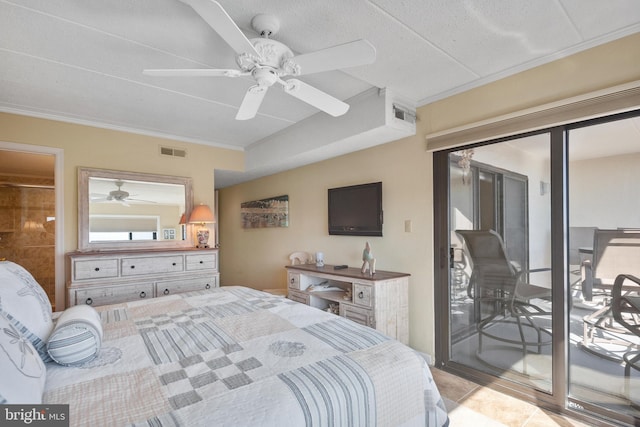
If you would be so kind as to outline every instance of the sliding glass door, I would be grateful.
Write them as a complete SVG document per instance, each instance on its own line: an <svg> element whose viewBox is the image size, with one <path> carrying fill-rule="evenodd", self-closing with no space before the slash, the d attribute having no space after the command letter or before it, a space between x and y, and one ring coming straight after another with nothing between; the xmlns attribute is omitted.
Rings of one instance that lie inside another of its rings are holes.
<svg viewBox="0 0 640 427"><path fill-rule="evenodd" d="M437 337L437 366L483 383L493 383L539 405L585 417L595 417L630 425L640 424L640 189L640 111L577 123L528 134L434 153L434 183L448 182L447 188L435 187L436 294L437 320L436 330L445 332Z"/></svg>
<svg viewBox="0 0 640 427"><path fill-rule="evenodd" d="M640 276L640 116L622 120L568 129L568 207L569 267L573 305L569 314L571 328L569 354L569 398L579 408L592 408L597 412L634 416L640 424L640 362L631 362L640 351L640 320L637 310L614 301L613 285L617 276L621 274ZM625 279L620 285L619 297L633 300L640 289L640 283Z"/></svg>
<svg viewBox="0 0 640 427"><path fill-rule="evenodd" d="M450 326L449 349L451 361L545 391L551 391L552 353L551 330L552 308L550 273L550 195L547 189L550 181L549 150L549 134L543 134L449 153L449 229L451 258L449 291L450 299Z"/></svg>

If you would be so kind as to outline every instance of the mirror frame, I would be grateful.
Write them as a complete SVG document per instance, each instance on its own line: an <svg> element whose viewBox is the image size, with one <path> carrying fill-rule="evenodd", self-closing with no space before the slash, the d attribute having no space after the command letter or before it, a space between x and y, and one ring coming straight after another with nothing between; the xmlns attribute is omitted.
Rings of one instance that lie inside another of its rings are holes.
<svg viewBox="0 0 640 427"><path fill-rule="evenodd" d="M185 214L188 219L193 207L193 201L192 178L183 177L101 169L87 168L78 168L78 251L122 250L121 251L140 249L153 249L190 248L194 246L191 235L187 233L186 240L166 241L142 241L120 242L91 242L89 238L89 178L93 177L126 180L183 185L185 189Z"/></svg>

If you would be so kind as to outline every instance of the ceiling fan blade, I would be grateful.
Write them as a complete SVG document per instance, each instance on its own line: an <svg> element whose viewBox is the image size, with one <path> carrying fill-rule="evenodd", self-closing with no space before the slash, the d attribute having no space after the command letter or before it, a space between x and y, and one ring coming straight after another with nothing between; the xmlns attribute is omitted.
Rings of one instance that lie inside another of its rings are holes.
<svg viewBox="0 0 640 427"><path fill-rule="evenodd" d="M236 53L241 54L246 53L261 57L253 45L219 3L213 0L179 0L192 7L233 49Z"/></svg>
<svg viewBox="0 0 640 427"><path fill-rule="evenodd" d="M285 82L284 89L285 92L317 108L335 117L345 114L349 110L349 105L316 88L296 79L290 79Z"/></svg>
<svg viewBox="0 0 640 427"><path fill-rule="evenodd" d="M376 49L371 43L364 39L360 39L355 41L300 55L293 58L293 61L300 66L300 75L309 74L351 67L370 64L374 62L376 58Z"/></svg>
<svg viewBox="0 0 640 427"><path fill-rule="evenodd" d="M157 203L156 201L146 200L142 199L128 198L127 197L126 202L136 204L153 204Z"/></svg>
<svg viewBox="0 0 640 427"><path fill-rule="evenodd" d="M144 69L143 74L152 76L171 77L175 76L204 77L214 77L218 76L231 77L236 77L242 75L248 75L251 73L242 73L241 71L233 69Z"/></svg>
<svg viewBox="0 0 640 427"><path fill-rule="evenodd" d="M235 118L237 120L247 120L253 118L256 114L268 89L267 86L254 85L248 89L245 95Z"/></svg>

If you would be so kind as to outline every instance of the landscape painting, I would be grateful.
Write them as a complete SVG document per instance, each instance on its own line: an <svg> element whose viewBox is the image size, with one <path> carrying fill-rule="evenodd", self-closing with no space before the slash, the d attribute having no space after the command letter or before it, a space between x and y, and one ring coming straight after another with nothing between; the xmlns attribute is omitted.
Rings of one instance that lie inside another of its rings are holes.
<svg viewBox="0 0 640 427"><path fill-rule="evenodd" d="M260 200L245 202L241 203L241 213L242 227L246 229L257 228L288 227L288 203L289 199L288 195L274 197Z"/></svg>

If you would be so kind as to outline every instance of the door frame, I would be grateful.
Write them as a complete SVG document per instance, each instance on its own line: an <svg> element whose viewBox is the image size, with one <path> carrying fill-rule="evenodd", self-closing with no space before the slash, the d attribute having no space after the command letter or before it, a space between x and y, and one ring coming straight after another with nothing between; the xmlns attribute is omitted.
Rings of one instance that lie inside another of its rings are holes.
<svg viewBox="0 0 640 427"><path fill-rule="evenodd" d="M569 395L570 377L569 342L570 284L569 276L568 231L569 196L568 191L568 132L575 129L633 117L640 117L640 109L627 111L546 128L468 145L454 147L433 152L433 183L447 182L446 186L433 184L434 250L434 266L435 330L441 333L436 335L435 362L436 367L537 405L574 418L598 425L605 422L602 418L632 424L638 420L629 415L614 413ZM483 145L498 143L542 133L549 133L550 157L551 195L551 242L552 294L552 329L554 336L552 350L552 384L550 393L532 389L525 385L512 382L455 362L450 361L449 290L449 179L449 154L454 151L479 147Z"/></svg>
<svg viewBox="0 0 640 427"><path fill-rule="evenodd" d="M64 160L63 158L64 150L59 148L40 146L3 141L0 141L0 151L14 151L32 154L49 155L53 155L55 159L54 163L55 209L55 246L54 250L55 256L55 303L56 311L61 311L65 309L66 300L65 279L65 272L64 227Z"/></svg>

